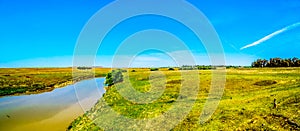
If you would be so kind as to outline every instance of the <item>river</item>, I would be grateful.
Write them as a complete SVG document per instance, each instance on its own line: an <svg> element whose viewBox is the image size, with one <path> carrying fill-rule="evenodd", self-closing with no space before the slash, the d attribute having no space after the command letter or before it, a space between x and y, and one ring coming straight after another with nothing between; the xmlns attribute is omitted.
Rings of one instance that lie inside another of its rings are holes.
<svg viewBox="0 0 300 131"><path fill-rule="evenodd" d="M33 131L37 130L50 131L64 131L73 120L77 117L81 115L92 107L102 95L104 92L103 86L104 78L94 78L96 79L85 80L78 82L78 83L61 88L58 88L52 91L39 94L30 95L14 96L8 96L0 98L0 131L10 131L29 130Z"/></svg>

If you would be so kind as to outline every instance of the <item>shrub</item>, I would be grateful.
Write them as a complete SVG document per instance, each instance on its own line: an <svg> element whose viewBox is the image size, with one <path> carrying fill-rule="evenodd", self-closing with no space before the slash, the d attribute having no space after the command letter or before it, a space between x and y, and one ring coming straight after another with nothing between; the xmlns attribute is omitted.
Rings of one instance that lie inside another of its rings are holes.
<svg viewBox="0 0 300 131"><path fill-rule="evenodd" d="M114 83L112 78L112 74L110 73L109 72L106 76L105 85L110 86L112 86Z"/></svg>
<svg viewBox="0 0 300 131"><path fill-rule="evenodd" d="M91 67L77 67L77 69L82 70L89 70L93 68Z"/></svg>
<svg viewBox="0 0 300 131"><path fill-rule="evenodd" d="M113 82L116 83L124 81L123 80L122 70L113 70L112 73Z"/></svg>
<svg viewBox="0 0 300 131"><path fill-rule="evenodd" d="M172 68L167 69L170 71L174 71L176 69Z"/></svg>
<svg viewBox="0 0 300 131"><path fill-rule="evenodd" d="M123 80L122 70L117 69L119 70L114 70L106 75L106 79L105 83L107 86L111 86L115 84L115 83L122 82Z"/></svg>
<svg viewBox="0 0 300 131"><path fill-rule="evenodd" d="M150 71L158 71L160 69L156 68L150 68Z"/></svg>
<svg viewBox="0 0 300 131"><path fill-rule="evenodd" d="M254 85L261 86L267 86L272 85L278 83L276 81L270 80L261 80L263 81L259 81L255 83L254 84Z"/></svg>

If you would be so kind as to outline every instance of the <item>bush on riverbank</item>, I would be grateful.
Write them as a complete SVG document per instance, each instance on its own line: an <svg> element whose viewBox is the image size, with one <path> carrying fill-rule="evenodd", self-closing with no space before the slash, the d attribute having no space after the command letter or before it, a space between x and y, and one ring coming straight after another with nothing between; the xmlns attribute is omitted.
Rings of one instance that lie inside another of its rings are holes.
<svg viewBox="0 0 300 131"><path fill-rule="evenodd" d="M112 72L107 73L105 83L107 86L111 86L115 84L123 81L123 77L122 72L125 72L122 70L118 69L116 70L112 70Z"/></svg>

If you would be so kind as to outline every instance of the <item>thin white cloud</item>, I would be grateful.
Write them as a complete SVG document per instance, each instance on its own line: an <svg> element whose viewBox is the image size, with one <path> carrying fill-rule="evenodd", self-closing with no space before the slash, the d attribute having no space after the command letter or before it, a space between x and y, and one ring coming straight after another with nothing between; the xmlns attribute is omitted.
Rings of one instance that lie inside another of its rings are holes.
<svg viewBox="0 0 300 131"><path fill-rule="evenodd" d="M244 46L241 48L239 49L241 50L254 46L255 46L262 43L263 42L268 40L275 36L280 34L284 32L295 28L299 26L300 26L300 22L293 24L283 28L272 33L266 36L261 39L259 39L259 40L245 46Z"/></svg>

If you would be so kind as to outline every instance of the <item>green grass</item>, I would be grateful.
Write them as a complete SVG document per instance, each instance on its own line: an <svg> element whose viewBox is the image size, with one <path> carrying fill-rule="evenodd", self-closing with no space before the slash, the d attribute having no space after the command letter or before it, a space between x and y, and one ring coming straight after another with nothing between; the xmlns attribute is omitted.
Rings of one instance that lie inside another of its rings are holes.
<svg viewBox="0 0 300 131"><path fill-rule="evenodd" d="M103 129L112 130L120 130L124 129L135 130L149 129L156 130L161 129L168 124L174 124L177 118L172 119L162 120L156 119L162 124L154 124L155 120L145 124L140 120L147 120L159 118L165 113L176 107L175 103L181 103L176 98L181 97L182 103L178 105L184 110L185 104L195 99L191 112L178 123L173 126L172 130L300 130L300 76L300 68L249 68L245 69L227 69L226 74L226 83L224 93L216 110L209 120L201 125L199 119L211 85L212 72L208 70L196 71L186 71L199 75L200 81L189 82L189 79L181 78L181 71L174 71L160 70L161 74L152 75L157 72L151 72L146 69L134 69L137 71L124 73L125 77L130 76L123 82L106 89L107 91L94 107L83 116L79 117L70 125L69 130L99 130ZM159 95L159 97L149 103L140 103L135 101L150 99L146 97L145 98L127 99L131 96L124 98L121 93L125 93L128 89L130 83L134 89L142 93L150 92L154 95ZM189 92L184 96L179 95L182 88L194 88L192 87L199 84L199 91L196 98L192 96ZM110 112L111 107L116 113L134 121L125 121L112 118L116 115ZM152 91L154 86L165 85L164 92ZM274 99L276 99L276 107L274 107ZM188 85L181 85L186 81ZM191 75L190 78L195 78L196 76Z"/></svg>
<svg viewBox="0 0 300 131"><path fill-rule="evenodd" d="M55 88L64 86L81 80L90 78L94 77L94 71L95 73L95 77L103 77L110 69L101 68L97 69L89 70L76 70L72 73L72 68L0 68L0 96L12 95L27 94L32 94L44 92L51 91Z"/></svg>

